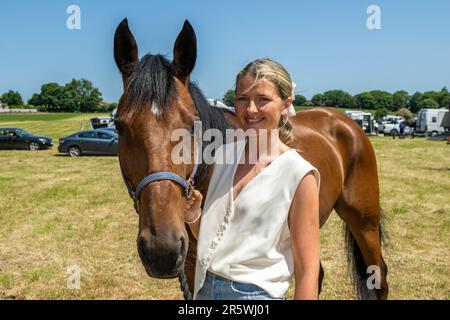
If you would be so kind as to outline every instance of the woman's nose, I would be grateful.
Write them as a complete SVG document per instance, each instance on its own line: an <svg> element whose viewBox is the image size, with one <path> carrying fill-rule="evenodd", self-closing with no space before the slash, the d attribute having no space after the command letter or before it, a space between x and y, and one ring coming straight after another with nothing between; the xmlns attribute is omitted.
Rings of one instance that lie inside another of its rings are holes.
<svg viewBox="0 0 450 320"><path fill-rule="evenodd" d="M258 112L257 106L256 105L254 101L254 100L251 99L248 104L247 108L247 112L250 113L254 113Z"/></svg>

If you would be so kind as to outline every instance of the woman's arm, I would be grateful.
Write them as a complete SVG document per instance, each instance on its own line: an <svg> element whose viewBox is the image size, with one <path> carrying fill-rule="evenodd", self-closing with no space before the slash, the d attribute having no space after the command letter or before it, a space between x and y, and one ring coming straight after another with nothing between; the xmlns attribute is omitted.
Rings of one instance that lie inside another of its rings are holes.
<svg viewBox="0 0 450 320"><path fill-rule="evenodd" d="M194 192L191 198L187 200L185 211L185 215L184 217L185 221L189 226L194 237L196 240L198 237L201 219L201 205L203 196L198 190L194 190Z"/></svg>
<svg viewBox="0 0 450 320"><path fill-rule="evenodd" d="M313 172L309 172L302 180L299 184L295 193L289 214L289 218L291 237L292 252L295 266L295 294L294 299L318 299L318 282L320 262L319 200L317 183Z"/></svg>

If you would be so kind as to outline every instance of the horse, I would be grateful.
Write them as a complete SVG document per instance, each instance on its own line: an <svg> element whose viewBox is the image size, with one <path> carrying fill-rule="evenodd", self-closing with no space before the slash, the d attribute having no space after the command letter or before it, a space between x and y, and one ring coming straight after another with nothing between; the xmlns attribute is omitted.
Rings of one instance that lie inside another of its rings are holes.
<svg viewBox="0 0 450 320"><path fill-rule="evenodd" d="M139 216L139 224L136 245L142 263L149 277L165 279L178 277L186 300L190 298L195 277L196 241L184 221L184 211L186 202L191 193L193 185L206 197L213 166L202 161L197 167L196 162L176 164L170 159L175 143L170 138L173 131L182 127L192 133L189 138L194 142L193 125L196 120L201 120L203 131L213 128L224 132L228 129L240 127L233 112L210 106L196 84L189 79L197 58L197 39L192 25L186 20L174 44L172 62L161 55L148 54L139 59L137 44L125 18L117 27L114 37L114 58L122 77L124 91L120 99L114 122L119 135L119 162L124 181ZM340 113L325 108L301 111L291 118L294 136L291 146L320 171L321 179L319 202L320 226L323 226L334 209L345 223L346 245L348 252L348 263L357 296L362 299L386 299L388 294L387 267L382 255L382 237L380 197L376 158L373 147L362 129L351 119ZM368 271L370 266L375 266L377 284L369 289L368 283L371 275ZM319 289L322 285L324 270L320 264ZM195 149L189 155L195 158ZM209 144L204 142L203 149Z"/></svg>

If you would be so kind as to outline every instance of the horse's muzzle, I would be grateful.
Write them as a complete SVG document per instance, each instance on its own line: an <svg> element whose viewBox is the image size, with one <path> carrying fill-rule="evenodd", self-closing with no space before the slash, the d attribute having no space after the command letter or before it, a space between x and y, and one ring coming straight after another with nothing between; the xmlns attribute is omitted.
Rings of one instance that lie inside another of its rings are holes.
<svg viewBox="0 0 450 320"><path fill-rule="evenodd" d="M151 235L148 229L141 231L137 239L137 246L139 255L147 273L151 277L164 279L176 277L184 266L184 263L186 255L186 241L184 233L177 233L163 239L158 239L154 236Z"/></svg>

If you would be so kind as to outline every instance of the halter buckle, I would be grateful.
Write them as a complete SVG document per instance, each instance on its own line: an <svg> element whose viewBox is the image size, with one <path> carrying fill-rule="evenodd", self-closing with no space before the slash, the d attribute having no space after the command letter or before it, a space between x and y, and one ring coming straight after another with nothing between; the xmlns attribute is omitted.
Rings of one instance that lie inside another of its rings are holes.
<svg viewBox="0 0 450 320"><path fill-rule="evenodd" d="M190 199L192 197L194 189L194 182L192 178L190 178L187 180L188 184L186 190L186 195L187 199Z"/></svg>

